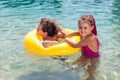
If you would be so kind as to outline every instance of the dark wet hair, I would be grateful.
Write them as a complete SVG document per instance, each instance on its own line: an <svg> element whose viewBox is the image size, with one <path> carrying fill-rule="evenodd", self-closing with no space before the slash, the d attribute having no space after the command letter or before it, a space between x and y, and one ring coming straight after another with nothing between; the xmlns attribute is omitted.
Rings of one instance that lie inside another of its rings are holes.
<svg viewBox="0 0 120 80"><path fill-rule="evenodd" d="M58 29L59 25L55 22L55 20L47 18L42 18L40 22L40 24L42 27L43 32L47 32L48 34L46 35L52 37L56 35L57 35L58 31Z"/></svg>
<svg viewBox="0 0 120 80"><path fill-rule="evenodd" d="M87 22L87 23L91 25L89 26L94 26L93 31L92 30L93 34L97 35L97 32L96 25L94 17L90 14L86 14L88 15L82 15L79 20L78 22L78 26L81 22Z"/></svg>

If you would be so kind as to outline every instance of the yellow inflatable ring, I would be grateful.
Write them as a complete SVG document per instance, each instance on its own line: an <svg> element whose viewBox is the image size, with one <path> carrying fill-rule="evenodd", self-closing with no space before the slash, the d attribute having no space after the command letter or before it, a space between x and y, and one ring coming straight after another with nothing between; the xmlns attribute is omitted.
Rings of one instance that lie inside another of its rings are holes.
<svg viewBox="0 0 120 80"><path fill-rule="evenodd" d="M69 45L65 42L60 43L55 45L53 45L48 48L43 47L39 42L41 40L42 41L43 40L41 36L39 36L36 34L36 30L33 30L28 33L27 34L24 39L24 45L27 50L35 54L39 55L50 56L65 55L73 54L79 51L81 49L79 48L74 48ZM80 41L80 37L78 36L72 36L74 37L70 37L72 41L76 42ZM66 34L67 34L73 31L74 30L67 29L65 30Z"/></svg>

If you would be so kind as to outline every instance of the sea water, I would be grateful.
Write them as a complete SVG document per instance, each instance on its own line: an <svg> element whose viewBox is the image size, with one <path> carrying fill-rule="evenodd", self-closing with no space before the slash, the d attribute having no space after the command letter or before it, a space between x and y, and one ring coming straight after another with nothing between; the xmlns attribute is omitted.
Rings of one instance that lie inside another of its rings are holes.
<svg viewBox="0 0 120 80"><path fill-rule="evenodd" d="M76 70L66 69L67 67L62 64L59 60L54 60L49 56L38 56L34 55L26 50L23 43L25 35L30 31L37 28L38 25L41 18L52 18L54 19L61 24L63 28L67 28L75 30L77 30L77 23L80 16L86 14L91 14L95 17L97 26L98 34L99 39L102 45L100 48L101 55L101 59L100 64L98 68L99 70L99 75L94 79L97 80L120 80L120 47L120 1L118 0L65 0L0 0L0 80L82 80L82 76L84 72L83 70ZM67 60L71 62L77 59L80 55L82 53L78 53L74 54L69 56Z"/></svg>

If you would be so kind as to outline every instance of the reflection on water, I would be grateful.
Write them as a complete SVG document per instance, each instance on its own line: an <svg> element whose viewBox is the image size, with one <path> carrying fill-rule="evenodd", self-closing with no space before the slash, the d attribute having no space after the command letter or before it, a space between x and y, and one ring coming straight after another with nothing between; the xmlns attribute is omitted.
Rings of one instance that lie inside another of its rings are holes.
<svg viewBox="0 0 120 80"><path fill-rule="evenodd" d="M11 8L15 8L23 5L28 5L26 6L31 5L36 1L34 0L7 0L5 1L0 1L1 2L1 6L2 5L5 7Z"/></svg>
<svg viewBox="0 0 120 80"><path fill-rule="evenodd" d="M111 31L113 34L114 32L113 38L116 42L116 46L115 44L116 48L119 44L120 46L120 2L117 0L115 0L113 4L112 14L113 14L111 21L114 25L112 26L114 26L112 30ZM117 52L119 58L120 53L120 49L117 48L116 50L118 53Z"/></svg>
<svg viewBox="0 0 120 80"><path fill-rule="evenodd" d="M117 0L115 0L113 4L113 8L112 11L113 17L112 22L115 24L120 25L120 2Z"/></svg>
<svg viewBox="0 0 120 80"><path fill-rule="evenodd" d="M0 76L0 80L31 80L29 79L36 80L46 80L51 79L51 80L55 79L60 80L80 80L84 74L84 70L66 70L67 66L62 65L58 60L54 61L50 58L47 60L43 60L47 58L40 56L36 56L38 57L24 55L27 54L31 54L24 49L23 40L25 35L30 31L34 29L38 26L39 20L44 17L47 17L56 19L63 27L64 28L68 28L76 30L77 29L77 25L78 19L82 14L91 14L95 16L99 36L98 36L102 45L100 49L101 53L101 62L99 68L98 68L100 71L99 75L94 79L97 80L119 80L120 78L120 70L119 72L120 66L119 64L120 60L120 48L119 50L120 42L120 4L119 0L82 0L84 1L76 0L0 0L0 46ZM71 55L67 60L71 62L74 61L78 58L80 54L73 54L75 55ZM94 77L90 76L89 80Z"/></svg>
<svg viewBox="0 0 120 80"><path fill-rule="evenodd" d="M115 33L113 37L113 39L115 39L120 45L120 26L115 26L115 28L113 28L112 32L116 32Z"/></svg>
<svg viewBox="0 0 120 80"><path fill-rule="evenodd" d="M60 3L63 1L55 0L39 0L41 1L37 0L38 1L34 0L8 0L4 1L0 1L1 6L4 6L6 9L6 7L10 8L14 8L22 6L26 6L26 7L31 5L31 6L35 4L36 3L40 4L39 5L39 6L44 5L47 7L49 6L50 8L50 6L54 7L55 6L57 8L61 7L62 4Z"/></svg>
<svg viewBox="0 0 120 80"><path fill-rule="evenodd" d="M30 74L19 77L17 80L49 80L47 79L52 80L68 80L66 79L72 80L76 80L80 77L77 75L79 73L68 71L62 71L56 72L52 72L46 71L48 72L33 72ZM43 76L40 76L41 75ZM67 76L64 76L65 75Z"/></svg>

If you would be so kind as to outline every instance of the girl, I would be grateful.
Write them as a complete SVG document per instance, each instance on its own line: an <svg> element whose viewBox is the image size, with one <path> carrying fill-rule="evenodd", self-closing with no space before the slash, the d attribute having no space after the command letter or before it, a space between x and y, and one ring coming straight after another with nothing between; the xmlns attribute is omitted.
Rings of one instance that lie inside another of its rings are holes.
<svg viewBox="0 0 120 80"><path fill-rule="evenodd" d="M89 75L92 75L96 70L96 65L98 64L100 55L99 51L99 47L100 45L99 41L97 37L97 33L95 21L93 16L91 15L85 15L81 16L78 22L78 31L72 33L67 36L79 35L81 37L81 41L77 43L73 43L69 38L65 38L65 41L70 45L75 48L77 48L81 47L82 49L82 56L76 61L72 63L74 64L78 64L82 66L83 67L85 67L87 65L86 71L87 75L86 79L87 77L88 79ZM89 66L88 64L89 62Z"/></svg>
<svg viewBox="0 0 120 80"><path fill-rule="evenodd" d="M46 18L42 18L39 25L37 29L37 34L43 37L43 41L42 44L44 47L48 47L52 45L58 44L59 42L58 43L58 38L62 37L62 39L65 35L65 34L62 28L52 19Z"/></svg>

